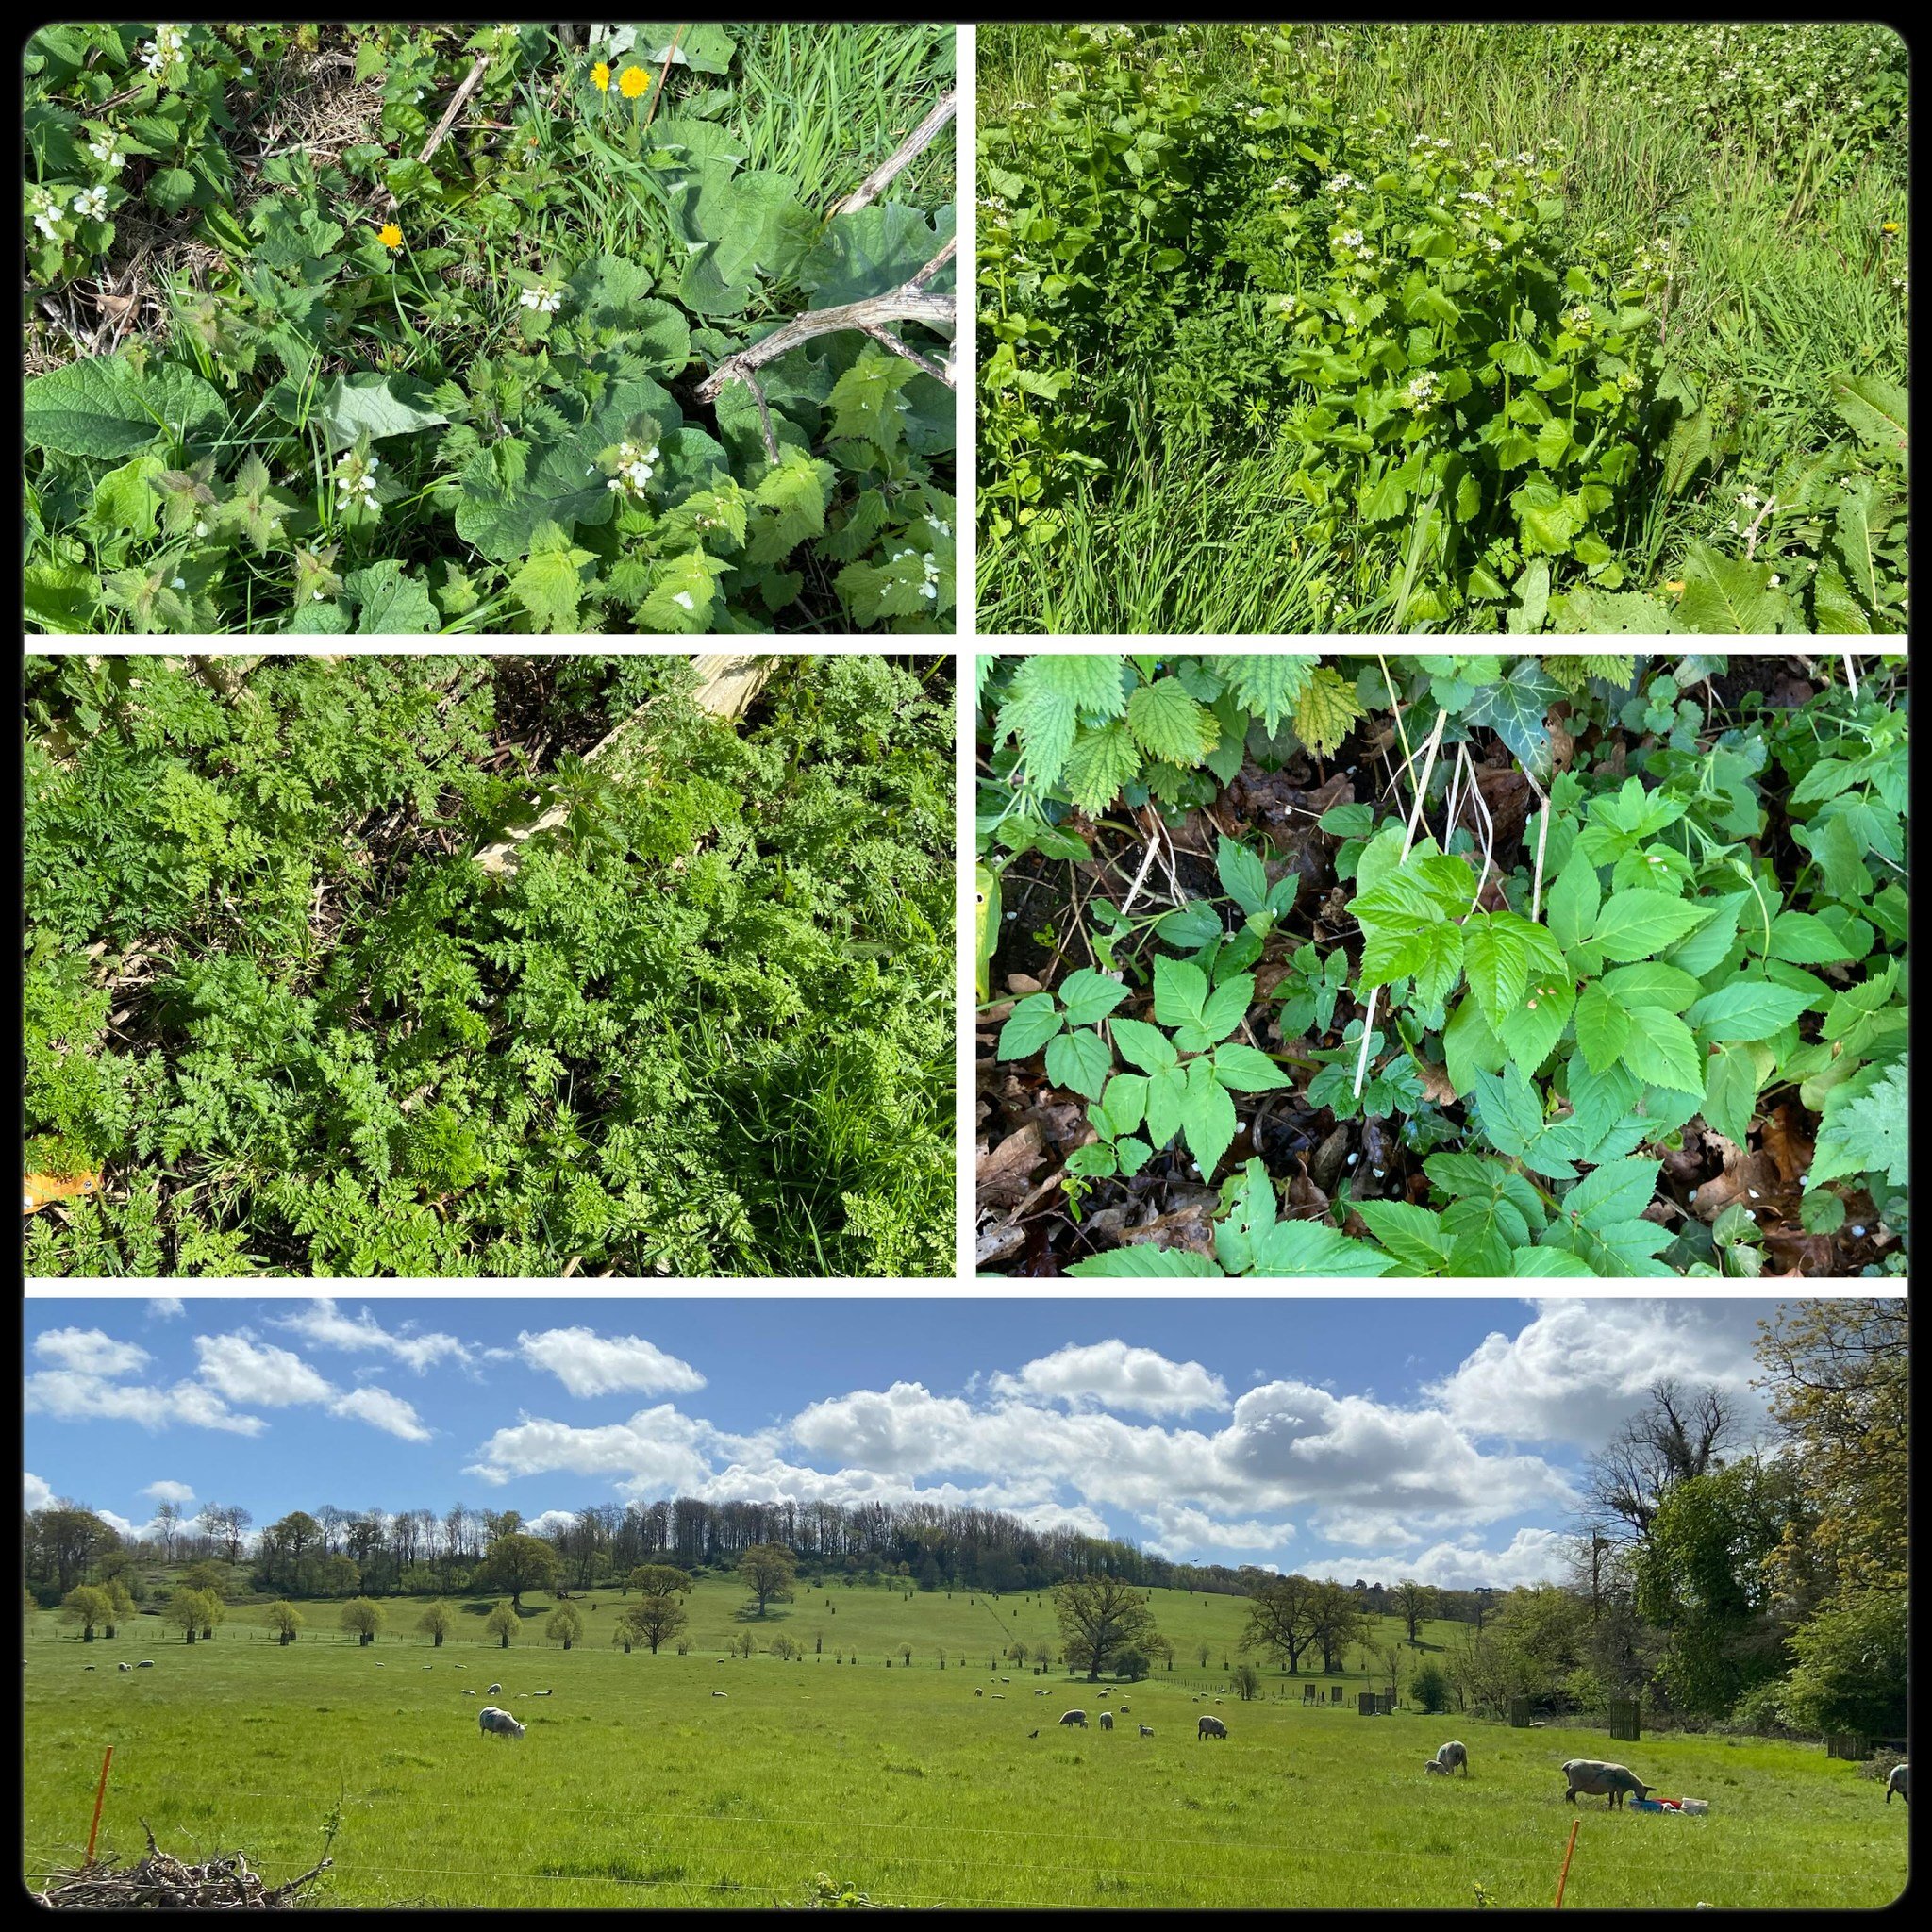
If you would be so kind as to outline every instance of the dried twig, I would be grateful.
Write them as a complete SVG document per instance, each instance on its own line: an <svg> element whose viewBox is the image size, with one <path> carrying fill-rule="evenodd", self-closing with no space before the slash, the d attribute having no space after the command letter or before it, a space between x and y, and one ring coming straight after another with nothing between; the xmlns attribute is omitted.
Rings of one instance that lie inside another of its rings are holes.
<svg viewBox="0 0 1932 1932"><path fill-rule="evenodd" d="M949 90L887 160L866 176L858 189L832 205L827 217L858 210L875 199L879 192L927 146L941 129L953 119L957 108L958 90Z"/></svg>
<svg viewBox="0 0 1932 1932"><path fill-rule="evenodd" d="M437 125L417 158L419 164L426 164L444 140L457 117L482 79L489 64L490 55L484 54L477 57L469 73L452 96Z"/></svg>
<svg viewBox="0 0 1932 1932"><path fill-rule="evenodd" d="M270 1887L240 1852L215 1857L192 1866L160 1850L145 1819L141 1821L149 1844L146 1857L131 1867L120 1868L102 1858L77 1869L51 1873L45 1889L34 1895L37 1903L52 1908L243 1909L293 1908L298 1903L298 1894L331 1867L332 1860L325 1856L312 1869L276 1887Z"/></svg>

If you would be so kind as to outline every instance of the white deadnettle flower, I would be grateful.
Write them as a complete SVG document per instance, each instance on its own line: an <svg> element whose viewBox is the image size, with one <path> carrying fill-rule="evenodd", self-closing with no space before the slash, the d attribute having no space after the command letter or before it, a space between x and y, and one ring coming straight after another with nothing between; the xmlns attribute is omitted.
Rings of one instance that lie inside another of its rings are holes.
<svg viewBox="0 0 1932 1932"><path fill-rule="evenodd" d="M1588 303L1577 303L1564 312L1564 320L1571 329L1579 334L1589 333L1594 327L1594 315Z"/></svg>
<svg viewBox="0 0 1932 1932"><path fill-rule="evenodd" d="M58 223L61 215L55 199L43 189L36 189L33 197L33 226L49 240L58 240Z"/></svg>
<svg viewBox="0 0 1932 1932"><path fill-rule="evenodd" d="M185 578L177 575L172 581L172 588L177 591L181 591L187 589Z"/></svg>
<svg viewBox="0 0 1932 1932"><path fill-rule="evenodd" d="M1480 191L1467 191L1457 196L1459 202L1482 207L1488 208L1493 208L1495 204L1491 197Z"/></svg>
<svg viewBox="0 0 1932 1932"><path fill-rule="evenodd" d="M334 480L346 494L349 507L360 507L379 515L375 472L380 466L379 458L373 456L360 457L351 450L339 459Z"/></svg>
<svg viewBox="0 0 1932 1932"><path fill-rule="evenodd" d="M118 172L125 167L126 158L119 150L119 135L110 129L98 139L88 143L88 151L97 163L112 172Z"/></svg>
<svg viewBox="0 0 1932 1932"><path fill-rule="evenodd" d="M556 314L561 308L561 293L547 284L541 283L520 291L519 305L526 309L544 314Z"/></svg>
<svg viewBox="0 0 1932 1932"><path fill-rule="evenodd" d="M155 39L143 43L140 50L142 64L153 76L159 78L172 62L182 56L185 44L181 29L166 23L158 26Z"/></svg>
<svg viewBox="0 0 1932 1932"><path fill-rule="evenodd" d="M104 183L85 190L75 197L72 205L75 214L81 219L105 220L107 189Z"/></svg>
<svg viewBox="0 0 1932 1932"><path fill-rule="evenodd" d="M640 499L644 496L659 456L659 445L654 442L646 451L626 440L619 447L617 474L610 478L608 487L612 491L625 491Z"/></svg>
<svg viewBox="0 0 1932 1932"><path fill-rule="evenodd" d="M1504 245L1500 238L1492 233L1486 233L1483 237L1483 244L1488 251L1493 253L1498 253L1502 251Z"/></svg>

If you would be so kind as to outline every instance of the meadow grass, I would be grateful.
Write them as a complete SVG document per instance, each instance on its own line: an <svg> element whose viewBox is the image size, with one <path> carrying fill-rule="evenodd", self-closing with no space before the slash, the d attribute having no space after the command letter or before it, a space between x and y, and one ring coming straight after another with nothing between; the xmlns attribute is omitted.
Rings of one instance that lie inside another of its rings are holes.
<svg viewBox="0 0 1932 1932"><path fill-rule="evenodd" d="M1650 500L1624 527L1615 547L1633 589L1657 585L1694 540L1732 549L1740 483L1762 480L1789 454L1844 439L1831 402L1831 377L1850 372L1906 381L1908 325L1879 225L1906 218L1906 175L1812 135L1794 177L1750 142L1716 151L1672 104L1640 99L1621 73L1589 70L1561 28L1445 23L1350 41L1338 71L1337 111L1368 114L1386 107L1401 127L1512 152L1554 137L1567 146L1568 226L1578 238L1601 229L1677 236L1694 265L1661 331L1671 359L1729 397L1736 448L1674 501ZM983 530L977 595L979 629L993 633L1236 634L1410 630L1402 589L1410 528L1340 544L1307 530L1315 513L1289 484L1301 458L1265 425L1223 442L1163 437L1149 409L1129 402L1118 435L1085 453L1104 458L1105 473L1074 483L1055 536L1041 547ZM1000 121L1015 102L1047 97L1058 26L1035 22L982 26L977 45L980 120ZM1202 95L1243 97L1263 75L1232 23L1203 23L1187 54L1191 82Z"/></svg>
<svg viewBox="0 0 1932 1932"><path fill-rule="evenodd" d="M1668 1793L1707 1797L1706 1819L1614 1814L1587 1800L1566 1902L1585 1906L1883 1906L1906 1879L1906 1820L1879 1786L1813 1747L1714 1738L1661 1738L1615 1747L1597 1730L1517 1731L1458 1716L1362 1720L1354 1706L1304 1709L1298 1688L1267 1672L1260 1700L1211 1702L1224 1677L1192 1662L1197 1642L1232 1643L1243 1618L1241 1599L1156 1591L1157 1619L1181 1653L1175 1670L1127 1688L991 1666L987 1646L1052 1630L1048 1599L834 1585L741 1624L737 1586L708 1578L694 1594L691 1655L625 1656L608 1647L618 1594L591 1591L586 1639L568 1654L539 1640L547 1599L527 1599L528 1636L507 1651L478 1638L484 1603L462 1604L461 1631L438 1650L411 1632L418 1604L392 1604L391 1628L367 1649L340 1635L325 1604L292 1647L275 1646L254 1608L237 1607L212 1641L187 1646L147 1619L89 1646L42 1614L29 1620L24 1682L26 1876L79 1859L104 1746L116 1747L101 1845L124 1858L140 1854L143 1817L165 1847L187 1857L240 1847L273 1880L308 1869L337 1814L328 1902L501 1907L759 1905L802 1900L816 1872L905 1905L1440 1906L1548 1904L1572 1818L1556 1766L1568 1756L1624 1757ZM723 1642L742 1627L805 1640L806 1658L725 1658ZM491 1681L528 1732L517 1744L481 1737L475 1716ZM1427 1777L1422 1760L1450 1736L1469 1744L1470 1778ZM1061 1710L1117 1708L1131 1707L1112 1734L1058 1728ZM1229 1725L1225 1743L1198 1740L1195 1718L1210 1708ZM913 1645L913 1667L883 1667L893 1643ZM114 1664L144 1657L157 1668L122 1674Z"/></svg>

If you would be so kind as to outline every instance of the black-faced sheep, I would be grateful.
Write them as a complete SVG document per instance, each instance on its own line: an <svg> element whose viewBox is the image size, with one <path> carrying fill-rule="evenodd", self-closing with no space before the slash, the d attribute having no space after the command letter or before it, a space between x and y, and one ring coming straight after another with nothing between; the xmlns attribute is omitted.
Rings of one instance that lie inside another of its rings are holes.
<svg viewBox="0 0 1932 1932"><path fill-rule="evenodd" d="M1625 1766L1599 1760L1577 1759L1565 1761L1561 1767L1567 1779L1565 1801L1574 1805L1578 1795L1600 1795L1607 1798L1610 1808L1620 1808L1625 1796L1646 1797L1655 1787L1645 1783Z"/></svg>

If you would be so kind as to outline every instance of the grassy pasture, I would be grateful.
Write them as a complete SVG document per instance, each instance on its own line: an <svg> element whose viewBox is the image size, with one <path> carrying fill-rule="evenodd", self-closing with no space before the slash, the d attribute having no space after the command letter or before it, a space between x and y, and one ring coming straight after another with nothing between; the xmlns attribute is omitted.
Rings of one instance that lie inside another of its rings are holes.
<svg viewBox="0 0 1932 1932"><path fill-rule="evenodd" d="M339 1635L322 1604L294 1646L275 1647L254 1607L236 1607L214 1641L188 1647L147 1620L86 1647L44 1614L29 1620L24 1684L26 1875L78 1860L104 1745L116 1747L102 1846L138 1855L142 1817L177 1854L241 1848L273 1879L312 1864L326 1817L340 1809L331 1903L514 1907L765 1905L800 1898L817 1871L888 1901L915 1905L1427 1906L1548 1904L1570 1823L1556 1765L1568 1756L1626 1756L1667 1792L1708 1797L1707 1819L1609 1814L1587 1801L1567 1898L1579 1906L1882 1906L1899 1893L1906 1874L1906 1820L1871 1782L1811 1748L1718 1739L1665 1739L1614 1750L1600 1731L1518 1731L1460 1718L1362 1720L1352 1707L1304 1710L1297 1691L1219 1707L1231 1739L1201 1743L1194 1724L1221 1674L1192 1666L1191 1645L1238 1634L1239 1600L1158 1592L1159 1622L1186 1660L1139 1686L1092 1688L987 1664L995 1614L1023 1641L1050 1629L1046 1604L833 1586L766 1618L753 1660L723 1657L739 1592L707 1581L694 1598L691 1655L625 1656L608 1646L617 1594L593 1591L585 1641L567 1655L540 1639L548 1602L529 1599L526 1638L507 1652L479 1641L481 1613L438 1651L411 1633L416 1606L391 1605L391 1628L366 1650ZM496 1680L528 1735L512 1746L478 1735L475 1691ZM1469 1780L1426 1777L1421 1760L1451 1735L1470 1744ZM1056 1728L1061 1709L1120 1707L1131 1709L1112 1735ZM808 1657L789 1665L761 1652L780 1629L807 1641ZM913 1644L914 1667L883 1669L889 1641ZM142 1657L157 1668L123 1674L113 1665Z"/></svg>

